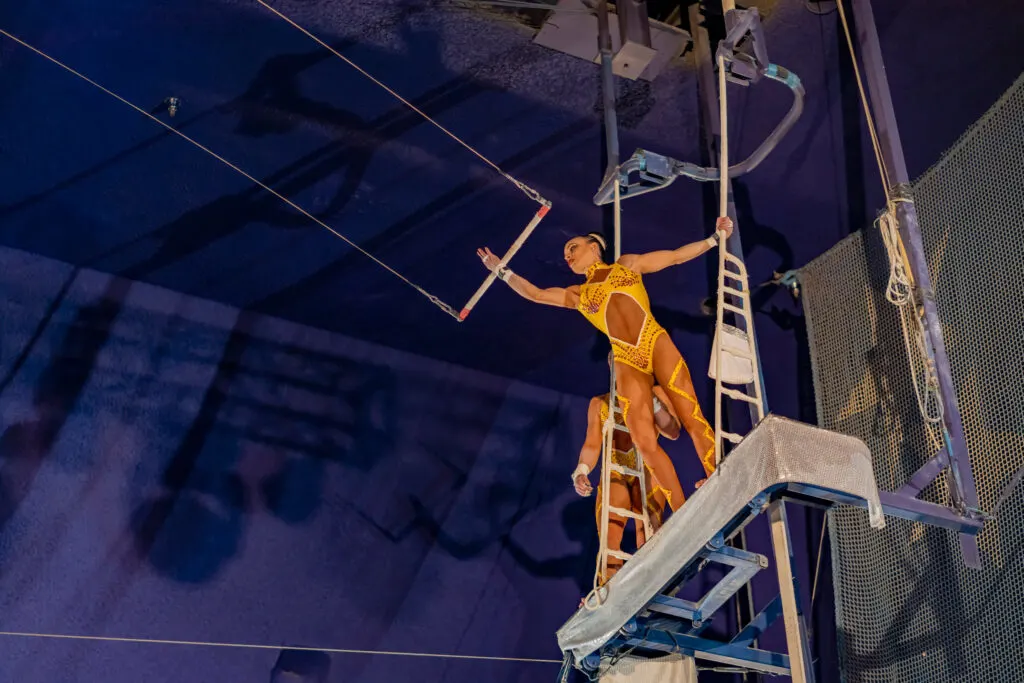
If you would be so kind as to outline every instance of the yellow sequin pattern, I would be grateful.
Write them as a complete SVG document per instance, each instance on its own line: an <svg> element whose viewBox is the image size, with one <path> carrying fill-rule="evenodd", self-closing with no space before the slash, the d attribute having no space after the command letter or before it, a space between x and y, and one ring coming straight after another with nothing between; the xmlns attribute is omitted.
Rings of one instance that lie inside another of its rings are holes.
<svg viewBox="0 0 1024 683"><path fill-rule="evenodd" d="M653 374L653 349L658 337L667 331L655 321L651 312L649 298L640 274L617 263L611 264L595 263L589 267L586 273L586 282L581 286L577 308L596 328L610 337L614 359L647 374ZM606 317L608 303L614 293L626 294L644 310L645 319L636 344L631 344L613 337L608 333ZM591 282L597 270L611 270L603 281Z"/></svg>
<svg viewBox="0 0 1024 683"><path fill-rule="evenodd" d="M716 470L715 437L714 430L704 417L699 404L696 398L677 386L677 380L682 370L686 367L684 360L680 359L675 368L668 387L670 391L682 397L693 405L689 413L682 414L684 426L689 430L694 423L701 432L705 444L703 453L698 449L698 456L708 476Z"/></svg>

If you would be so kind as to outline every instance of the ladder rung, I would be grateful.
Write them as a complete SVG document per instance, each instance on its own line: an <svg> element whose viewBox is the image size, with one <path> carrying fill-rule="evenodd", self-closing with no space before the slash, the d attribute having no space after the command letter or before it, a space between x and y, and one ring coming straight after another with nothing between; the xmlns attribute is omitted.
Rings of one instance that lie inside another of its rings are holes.
<svg viewBox="0 0 1024 683"><path fill-rule="evenodd" d="M617 423L613 426L615 430L627 433L629 433L629 429L624 425L621 425Z"/></svg>
<svg viewBox="0 0 1024 683"><path fill-rule="evenodd" d="M734 273L726 268L723 268L723 275L732 279L738 282L745 283L746 281L746 275L741 273Z"/></svg>
<svg viewBox="0 0 1024 683"><path fill-rule="evenodd" d="M741 269L741 271L745 269L745 265L742 259L728 252L725 252L725 260L737 264Z"/></svg>
<svg viewBox="0 0 1024 683"><path fill-rule="evenodd" d="M610 469L615 472L622 474L626 476L632 476L636 477L640 476L640 472L636 470L614 463L610 463Z"/></svg>
<svg viewBox="0 0 1024 683"><path fill-rule="evenodd" d="M625 561L629 560L632 556L631 554L619 551L609 549L605 552L607 552L608 556L616 558Z"/></svg>
<svg viewBox="0 0 1024 683"><path fill-rule="evenodd" d="M758 399L742 392L722 387L721 391L725 395L737 400L746 401L753 404L759 403Z"/></svg>
<svg viewBox="0 0 1024 683"><path fill-rule="evenodd" d="M746 315L746 311L742 308L738 307L723 301L722 304L723 309L728 310L741 315Z"/></svg>
<svg viewBox="0 0 1024 683"><path fill-rule="evenodd" d="M643 515L639 514L627 509L610 506L608 508L609 513L613 513L620 516L629 518L640 521L643 521Z"/></svg>
<svg viewBox="0 0 1024 683"><path fill-rule="evenodd" d="M722 431L721 435L724 438L734 444L739 444L743 440L743 436L736 434Z"/></svg>
<svg viewBox="0 0 1024 683"><path fill-rule="evenodd" d="M725 348L727 349L722 349L723 355L731 355L749 360L753 362L755 360L753 354L746 349L734 348Z"/></svg>
<svg viewBox="0 0 1024 683"><path fill-rule="evenodd" d="M723 286L722 289L723 292L729 294L739 297L744 297L748 294L746 292L732 288L727 286Z"/></svg>

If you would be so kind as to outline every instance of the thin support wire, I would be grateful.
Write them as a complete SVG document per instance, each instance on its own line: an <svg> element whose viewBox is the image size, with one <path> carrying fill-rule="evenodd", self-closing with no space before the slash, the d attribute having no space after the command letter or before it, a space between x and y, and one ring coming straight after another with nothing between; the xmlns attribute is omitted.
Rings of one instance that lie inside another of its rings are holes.
<svg viewBox="0 0 1024 683"><path fill-rule="evenodd" d="M815 572L813 581L810 608L813 612L813 607L817 592L818 583L821 560L826 532L828 527L828 516L827 511L823 514L822 521L822 528L820 536L815 567Z"/></svg>
<svg viewBox="0 0 1024 683"><path fill-rule="evenodd" d="M586 14L593 15L594 11L590 9L577 9L539 2L532 2L520 0L448 0L454 4L469 7L492 6L521 9L536 10L556 12L560 14Z"/></svg>
<svg viewBox="0 0 1024 683"><path fill-rule="evenodd" d="M460 320L459 313L451 306L410 280L338 231L307 211L299 205L200 143L114 92L46 53L0 28L0 34L32 51L119 101L198 148L249 180L333 234L423 295L434 304L457 320Z"/></svg>
<svg viewBox="0 0 1024 683"><path fill-rule="evenodd" d="M326 49L364 76L386 91L399 101L414 111L492 168L522 191L534 201L544 204L545 200L538 192L515 178L503 170L499 166L399 94L309 31L281 12L263 0L255 0L261 5Z"/></svg>
<svg viewBox="0 0 1024 683"><path fill-rule="evenodd" d="M397 651L329 648L301 646L222 642L118 637L22 632L12 632L0 631L0 636L43 639L53 639L145 644L232 648L243 649L316 651L329 653L397 656L429 658L496 661L520 662L527 663L561 664L563 660L547 659L449 654Z"/></svg>

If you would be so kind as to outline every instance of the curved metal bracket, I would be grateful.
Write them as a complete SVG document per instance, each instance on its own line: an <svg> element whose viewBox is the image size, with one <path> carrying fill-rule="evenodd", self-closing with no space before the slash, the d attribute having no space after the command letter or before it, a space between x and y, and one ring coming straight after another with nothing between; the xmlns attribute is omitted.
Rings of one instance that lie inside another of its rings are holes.
<svg viewBox="0 0 1024 683"><path fill-rule="evenodd" d="M718 54L724 56L727 68L726 79L733 83L744 86L758 82L764 73L765 66L769 64L759 12L755 7L744 10L731 9L726 14L727 36L719 43Z"/></svg>
<svg viewBox="0 0 1024 683"><path fill-rule="evenodd" d="M749 157L729 168L729 178L739 177L755 169L790 130L802 113L805 92L799 78L787 69L769 62L759 13L755 7L747 10L730 10L726 15L728 34L718 45L718 52L724 59L727 81L746 86L765 78L787 85L793 95L793 104L785 117ZM621 200L666 187L682 175L702 182L719 181L720 171L717 167L705 167L677 160L639 148L629 160L609 170L593 200L599 206L611 202L614 194L614 183L619 182ZM639 177L634 182L629 178L634 172Z"/></svg>
<svg viewBox="0 0 1024 683"><path fill-rule="evenodd" d="M603 205L613 201L615 181L619 183L621 199L626 199L667 187L677 178L683 176L702 182L718 181L720 173L718 167L702 167L696 164L680 161L643 149L637 149L631 157L606 175L592 201L597 205ZM784 68L774 64L769 64L760 72L764 77L782 83L791 89L794 98L792 106L780 123L749 157L729 168L729 178L735 178L750 172L760 164L790 130L802 113L805 92L798 76ZM631 180L630 175L637 174L637 180Z"/></svg>

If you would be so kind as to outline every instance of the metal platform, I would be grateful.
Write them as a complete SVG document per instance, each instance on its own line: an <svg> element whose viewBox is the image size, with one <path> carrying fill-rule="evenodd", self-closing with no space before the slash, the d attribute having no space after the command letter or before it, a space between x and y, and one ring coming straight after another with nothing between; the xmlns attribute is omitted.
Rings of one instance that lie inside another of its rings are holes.
<svg viewBox="0 0 1024 683"><path fill-rule="evenodd" d="M780 576L780 596L772 601L728 642L705 639L700 634L716 611L768 562L765 557L728 547L725 543L761 512L770 512L773 536L786 533L785 501L828 507L839 503L867 507L871 526L882 528L887 514L976 534L982 523L941 506L878 493L868 447L858 439L770 414L750 432L700 489L667 522L606 585L600 606L583 607L556 632L560 649L580 668L596 671L602 656L629 650L633 655L652 656L675 652L741 668L773 674L790 674L791 660L786 654L756 649L751 645L784 611L786 594L793 589L787 538L776 539L776 569ZM730 565L734 568L698 602L689 602L673 595L708 560ZM787 639L792 647L800 627L786 619Z"/></svg>
<svg viewBox="0 0 1024 683"><path fill-rule="evenodd" d="M798 485L804 496L820 492L823 503L836 494L865 501L873 527L884 526L884 515L875 484L869 449L859 440L770 414L739 444L711 477L668 521L607 584L607 594L602 605L592 610L581 608L557 633L559 647L579 661L613 639L633 618L650 609L651 604L709 552L721 551L725 541L765 509L772 497L779 495L789 484Z"/></svg>

